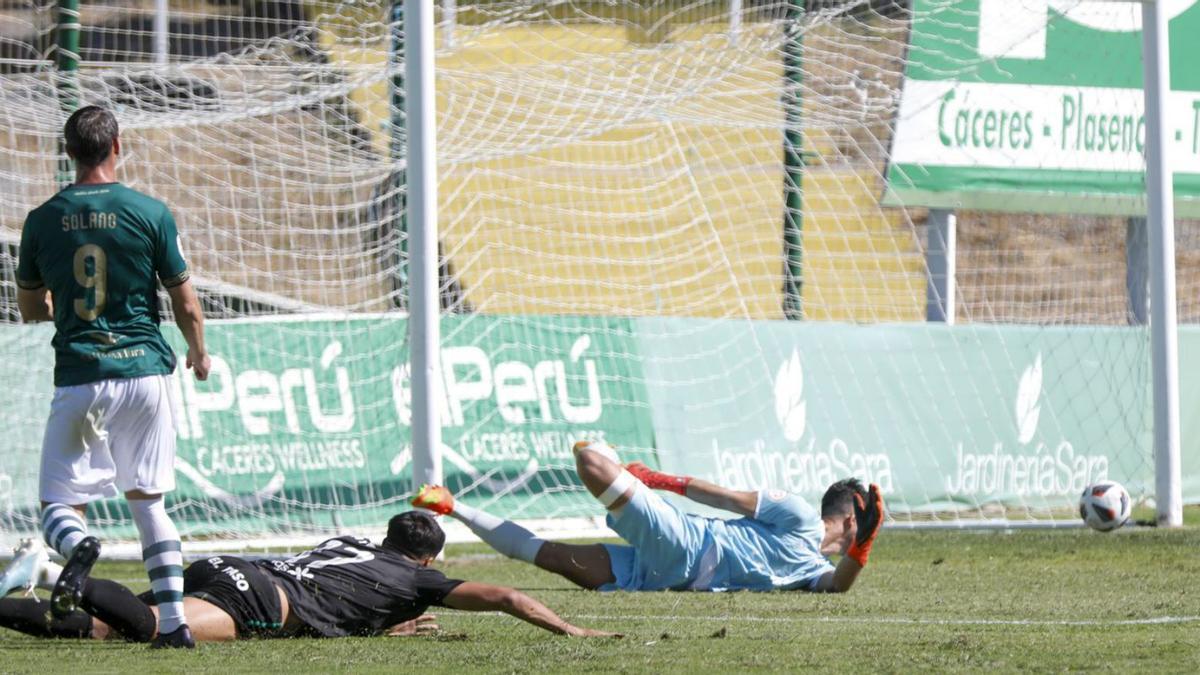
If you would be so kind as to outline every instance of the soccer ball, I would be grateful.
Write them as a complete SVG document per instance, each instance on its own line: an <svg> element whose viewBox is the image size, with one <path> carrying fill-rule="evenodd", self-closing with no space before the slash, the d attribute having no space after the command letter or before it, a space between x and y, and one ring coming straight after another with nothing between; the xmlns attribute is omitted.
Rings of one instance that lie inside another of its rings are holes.
<svg viewBox="0 0 1200 675"><path fill-rule="evenodd" d="M1130 517L1132 507L1131 498L1127 490L1121 485L1113 481L1105 481L1088 486L1081 495L1079 508L1081 517L1088 526L1097 531L1108 532L1121 527Z"/></svg>

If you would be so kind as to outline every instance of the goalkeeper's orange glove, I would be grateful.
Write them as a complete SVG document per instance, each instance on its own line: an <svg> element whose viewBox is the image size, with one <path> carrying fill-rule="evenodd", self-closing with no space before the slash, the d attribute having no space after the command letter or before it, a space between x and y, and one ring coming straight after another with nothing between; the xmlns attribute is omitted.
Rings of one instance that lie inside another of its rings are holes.
<svg viewBox="0 0 1200 675"><path fill-rule="evenodd" d="M625 466L625 469L651 489L669 491L686 497L687 486L693 478L685 476L678 476L653 470L640 462L633 462Z"/></svg>
<svg viewBox="0 0 1200 675"><path fill-rule="evenodd" d="M847 556L858 562L860 566L865 567L873 543L881 527L883 518L883 500L877 484L871 484L866 500L861 494L854 494L854 510L857 528L854 540L847 551Z"/></svg>

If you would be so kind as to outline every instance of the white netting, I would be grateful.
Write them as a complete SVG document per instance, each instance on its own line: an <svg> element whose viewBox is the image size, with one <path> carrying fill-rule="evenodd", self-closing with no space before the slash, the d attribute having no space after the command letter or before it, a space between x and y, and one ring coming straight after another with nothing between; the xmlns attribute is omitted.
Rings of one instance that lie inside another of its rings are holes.
<svg viewBox="0 0 1200 675"><path fill-rule="evenodd" d="M442 400L448 479L463 498L521 517L590 516L598 511L572 474L569 441L604 433L631 457L749 487L771 482L818 499L826 477L849 472L880 480L885 467L897 517L1037 519L1070 506L1080 476L1095 477L1100 457L1141 499L1151 488L1145 331L1094 327L1127 323L1123 218L959 213L958 328L925 324L927 209L880 205L915 18L910 2L749 0L461 1L438 23L437 86L441 275L447 374ZM152 1L84 3L79 86L82 102L112 106L122 123L121 180L170 204L211 319L215 354L228 366L206 386L180 381L182 487L176 510L193 533L251 535L377 524L407 492L404 179L402 61L391 54L404 37L390 5L371 2L172 3L166 65L155 65ZM9 1L0 15L0 234L7 242L3 311L15 323L11 266L23 216L56 190L57 141L63 120L52 58L55 14L46 3ZM10 325L0 330L7 355L38 354L3 416L15 443L0 460L0 504L17 530L31 527L37 448L50 379L46 333ZM1195 318L1196 265L1180 267L1183 316ZM922 4L937 22L968 21L970 12L945 2ZM1034 486L1045 459L1084 465ZM787 161L785 134L800 134L804 169ZM1120 404L1058 402L1117 389ZM1181 262L1194 263L1195 233L1182 225ZM922 483L907 473L941 466L946 478ZM979 467L971 491L963 487L966 456Z"/></svg>

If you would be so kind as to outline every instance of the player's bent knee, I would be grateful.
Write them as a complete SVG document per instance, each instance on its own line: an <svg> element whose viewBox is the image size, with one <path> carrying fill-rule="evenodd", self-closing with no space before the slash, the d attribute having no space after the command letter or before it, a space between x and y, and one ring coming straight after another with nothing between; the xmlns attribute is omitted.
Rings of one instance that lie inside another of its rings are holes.
<svg viewBox="0 0 1200 675"><path fill-rule="evenodd" d="M588 448L575 452L576 472L584 481L590 480L596 482L606 483L611 480L612 475L621 469L621 465L610 460L599 453Z"/></svg>
<svg viewBox="0 0 1200 675"><path fill-rule="evenodd" d="M582 451L575 449L575 462L577 474L582 478L596 477L597 473L601 471L601 465L598 457L586 450Z"/></svg>
<svg viewBox="0 0 1200 675"><path fill-rule="evenodd" d="M619 459L614 449L609 445L602 441L596 441L582 440L575 443L572 450L577 462L584 458L590 458L594 459L601 457L615 464L620 464Z"/></svg>
<svg viewBox="0 0 1200 675"><path fill-rule="evenodd" d="M596 449L597 442L582 441L575 444L574 449L577 472L582 481L607 510L619 510L632 496L633 489L642 483L615 461ZM611 448L601 443L611 453Z"/></svg>
<svg viewBox="0 0 1200 675"><path fill-rule="evenodd" d="M613 480L596 498L607 510L614 510L620 508L633 496L633 492L640 483L635 477L626 470L622 469Z"/></svg>

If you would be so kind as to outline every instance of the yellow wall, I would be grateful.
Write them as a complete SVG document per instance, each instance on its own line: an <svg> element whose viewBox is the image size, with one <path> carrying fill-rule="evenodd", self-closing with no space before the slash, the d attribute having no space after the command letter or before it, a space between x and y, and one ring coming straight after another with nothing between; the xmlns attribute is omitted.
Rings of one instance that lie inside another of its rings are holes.
<svg viewBox="0 0 1200 675"><path fill-rule="evenodd" d="M440 227L443 246L473 308L490 313L556 313L781 318L783 183L779 59L770 41L757 41L752 29L737 50L726 45L720 25L676 29L670 44L647 46L629 42L624 29L596 24L554 27L514 27L473 36L462 48L438 55L438 82ZM856 176L806 181L804 301L810 318L854 320L916 316L925 290L914 291L911 265L896 264L896 251L912 251L912 243L897 237L883 217L831 213L822 191L846 193ZM389 104L386 81L379 77L351 94L380 151L386 153ZM380 49L353 49L327 41L334 61L357 73L382 72L387 53ZM857 189L841 201L847 208L880 212L869 192ZM833 234L851 234L873 223L878 225L865 243L840 243ZM655 67L654 49L670 50L671 69ZM648 102L659 115L628 115L636 101Z"/></svg>

